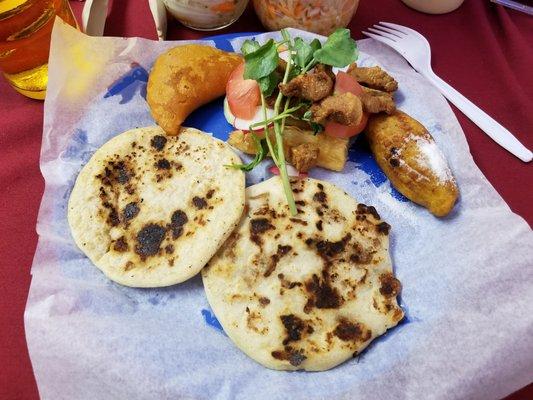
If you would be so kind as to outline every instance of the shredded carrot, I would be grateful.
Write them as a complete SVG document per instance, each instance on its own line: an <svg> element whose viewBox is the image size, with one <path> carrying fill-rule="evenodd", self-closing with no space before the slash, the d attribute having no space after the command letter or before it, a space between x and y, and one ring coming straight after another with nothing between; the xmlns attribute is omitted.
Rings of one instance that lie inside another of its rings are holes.
<svg viewBox="0 0 533 400"><path fill-rule="evenodd" d="M258 13L262 19L270 22L273 26L284 25L300 26L310 30L316 29L319 25L322 27L317 29L323 31L328 31L330 23L334 27L339 25L339 17L343 21L352 14L356 6L356 2L352 0L330 0L328 1L320 0L254 0L254 4ZM341 25L346 23L340 22Z"/></svg>
<svg viewBox="0 0 533 400"><path fill-rule="evenodd" d="M278 11L276 5L270 2L268 3L267 4L268 9L270 16L270 18L273 19L277 17Z"/></svg>
<svg viewBox="0 0 533 400"><path fill-rule="evenodd" d="M228 1L214 5L210 7L211 10L217 12L226 13L233 12L235 9L235 5L234 1Z"/></svg>
<svg viewBox="0 0 533 400"><path fill-rule="evenodd" d="M301 3L302 2L297 2L295 6L294 7L294 15L297 17L299 17L304 9L304 8Z"/></svg>
<svg viewBox="0 0 533 400"><path fill-rule="evenodd" d="M282 15L291 16L291 11L289 7L281 4L278 4L278 13Z"/></svg>

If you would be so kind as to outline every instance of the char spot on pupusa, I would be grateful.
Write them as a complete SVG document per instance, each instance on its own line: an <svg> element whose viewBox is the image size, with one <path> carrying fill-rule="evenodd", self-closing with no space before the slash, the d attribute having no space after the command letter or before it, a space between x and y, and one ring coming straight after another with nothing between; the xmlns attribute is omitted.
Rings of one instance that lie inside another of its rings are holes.
<svg viewBox="0 0 533 400"><path fill-rule="evenodd" d="M155 255L159 252L160 246L165 236L166 232L165 228L157 224L152 223L144 226L139 232L136 237L137 241L137 245L135 247L135 252L143 259Z"/></svg>

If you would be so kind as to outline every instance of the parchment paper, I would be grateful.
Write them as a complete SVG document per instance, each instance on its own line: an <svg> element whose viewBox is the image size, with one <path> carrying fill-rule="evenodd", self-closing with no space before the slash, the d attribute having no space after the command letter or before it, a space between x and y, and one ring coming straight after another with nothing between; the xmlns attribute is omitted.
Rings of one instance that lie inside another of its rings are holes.
<svg viewBox="0 0 533 400"><path fill-rule="evenodd" d="M533 377L533 233L525 221L511 211L473 162L463 133L447 102L395 52L371 40L359 41L363 64L384 66L400 83L399 106L427 126L450 163L462 195L452 215L440 220L396 193L360 143L350 151L350 160L342 174L317 169L312 176L332 181L364 203L374 205L385 220L392 224L391 247L396 274L403 284L401 303L407 315L403 323L372 344L362 355L324 373L269 371L240 352L223 332L209 308L198 276L183 284L161 289L130 289L111 282L78 250L71 238L66 219L66 203L77 173L95 150L112 136L131 128L154 124L143 96L149 69L157 54L180 43L116 38L90 38L57 21L53 33L40 169L47 181L37 225L39 240L32 270L32 281L25 317L27 343L42 399L380 399L497 399L529 383ZM250 184L267 176L267 163L247 178Z"/></svg>

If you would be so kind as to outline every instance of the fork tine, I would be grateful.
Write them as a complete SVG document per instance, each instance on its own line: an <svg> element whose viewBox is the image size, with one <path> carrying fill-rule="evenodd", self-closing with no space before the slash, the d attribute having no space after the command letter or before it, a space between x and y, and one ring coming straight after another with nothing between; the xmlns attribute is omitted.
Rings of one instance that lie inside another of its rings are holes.
<svg viewBox="0 0 533 400"><path fill-rule="evenodd" d="M396 29L419 40L423 42L428 52L429 50L430 52L430 45L427 39L421 34L415 30L412 29L401 25L385 22L380 22L380 24L384 25L391 28Z"/></svg>
<svg viewBox="0 0 533 400"><path fill-rule="evenodd" d="M376 24L372 27L379 30L383 32L387 32L392 34L399 38L401 38L406 35L402 32L394 29L388 28L384 26L378 25L380 24Z"/></svg>
<svg viewBox="0 0 533 400"><path fill-rule="evenodd" d="M379 24L380 24L386 27L395 29L398 31L403 33L407 35L411 34L423 39L426 40L424 36L415 30L412 29L404 26L392 23L380 21Z"/></svg>
<svg viewBox="0 0 533 400"><path fill-rule="evenodd" d="M398 47L396 46L396 42L393 41L385 37L371 33L364 31L362 33L367 36L374 39L375 40L387 45L398 51L399 51Z"/></svg>
<svg viewBox="0 0 533 400"><path fill-rule="evenodd" d="M386 37L392 40L393 41L398 41L399 37L395 35L388 33L372 27L369 27L368 30L381 36Z"/></svg>

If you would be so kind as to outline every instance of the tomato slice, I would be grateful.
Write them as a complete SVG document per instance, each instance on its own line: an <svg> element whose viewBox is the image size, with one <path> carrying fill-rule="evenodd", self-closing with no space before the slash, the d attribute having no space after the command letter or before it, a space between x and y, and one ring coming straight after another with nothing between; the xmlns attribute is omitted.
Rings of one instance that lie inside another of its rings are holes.
<svg viewBox="0 0 533 400"><path fill-rule="evenodd" d="M250 125L256 123L260 123L264 121L264 112L260 107L256 107L256 112L255 116L251 119L244 119L236 117L230 110L227 97L224 100L223 105L224 115L228 123L229 123L235 128L246 132L250 130ZM267 119L273 118L274 114L274 110L267 107L266 112ZM251 129L255 132L259 132L264 130L264 126L262 123L261 125ZM269 125L270 126L274 125L271 122Z"/></svg>
<svg viewBox="0 0 533 400"><path fill-rule="evenodd" d="M341 138L346 138L354 136L360 133L365 129L368 119L368 113L364 112L362 116L361 120L357 126L351 126L345 125L332 121L326 123L324 132L330 136Z"/></svg>
<svg viewBox="0 0 533 400"><path fill-rule="evenodd" d="M258 84L255 80L243 78L244 72L244 63L242 63L231 74L226 87L226 95L229 107L233 115L239 118L250 120L256 115L258 105L260 104L260 89Z"/></svg>
<svg viewBox="0 0 533 400"><path fill-rule="evenodd" d="M330 136L342 138L346 138L354 136L360 133L365 129L368 119L368 113L363 112L360 122L354 126L348 126L332 121L327 122L325 126L325 133ZM339 71L336 76L334 92L340 94L349 92L357 96L361 95L364 92L360 84L351 76L345 72Z"/></svg>
<svg viewBox="0 0 533 400"><path fill-rule="evenodd" d="M343 93L349 92L355 95L359 96L364 92L361 86L352 76L345 72L339 71L336 76L334 91L336 93L342 94Z"/></svg>

